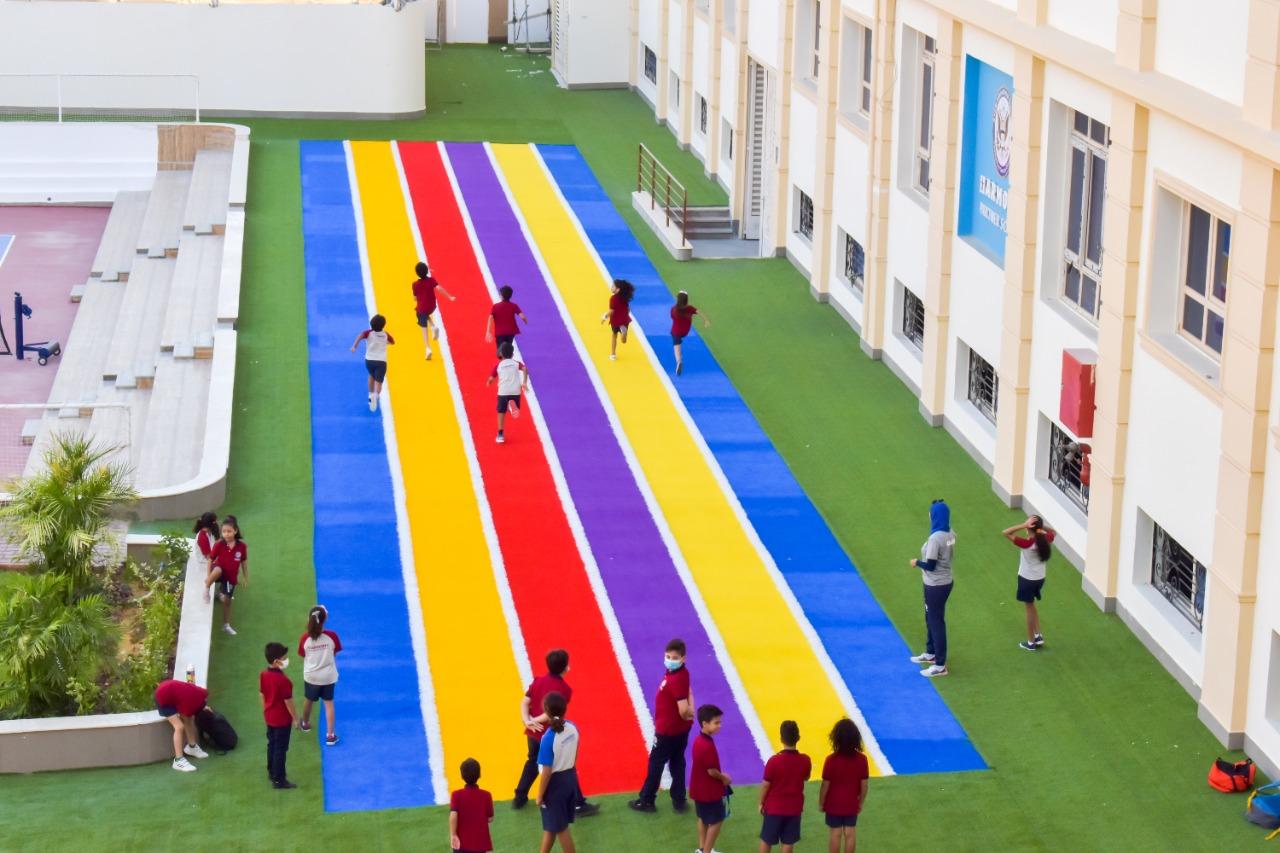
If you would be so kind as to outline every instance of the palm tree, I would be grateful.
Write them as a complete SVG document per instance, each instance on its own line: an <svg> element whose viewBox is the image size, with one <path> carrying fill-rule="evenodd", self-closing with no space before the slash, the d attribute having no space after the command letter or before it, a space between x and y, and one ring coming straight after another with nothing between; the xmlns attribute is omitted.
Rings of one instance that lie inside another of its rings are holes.
<svg viewBox="0 0 1280 853"><path fill-rule="evenodd" d="M110 520L137 498L127 466L104 461L118 448L99 446L80 433L54 435L52 447L44 454L44 471L18 483L9 504L0 508L0 528L7 528L23 556L37 559L42 569L67 578L70 582L66 588L69 602L93 588L95 554L108 539Z"/></svg>

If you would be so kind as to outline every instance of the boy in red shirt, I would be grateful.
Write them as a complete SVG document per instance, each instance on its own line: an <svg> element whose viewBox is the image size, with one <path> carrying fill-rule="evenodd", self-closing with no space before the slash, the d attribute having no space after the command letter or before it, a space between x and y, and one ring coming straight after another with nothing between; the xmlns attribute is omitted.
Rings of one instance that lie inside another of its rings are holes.
<svg viewBox="0 0 1280 853"><path fill-rule="evenodd" d="M284 672L288 665L287 648L279 642L269 642L265 648L265 657L269 667L260 674L260 694L262 699L264 719L267 727L267 764L268 774L275 789L292 789L298 787L286 777L286 758L292 728L298 726L298 716L292 696L293 692L292 682Z"/></svg>
<svg viewBox="0 0 1280 853"><path fill-rule="evenodd" d="M685 666L686 648L684 641L677 638L667 644L664 657L665 675L659 687L655 704L655 740L649 756L647 775L637 799L630 802L629 807L637 811L652 813L656 811L655 802L664 767L669 766L672 781L670 791L673 807L678 813L687 810L685 780L685 753L694 716L694 702L688 670Z"/></svg>
<svg viewBox="0 0 1280 853"><path fill-rule="evenodd" d="M780 725L780 739L785 748L769 759L764 768L764 776L760 791L760 811L763 816L759 853L770 853L774 844L782 844L782 853L791 853L800 838L801 816L803 811L804 785L811 775L811 759L796 749L800 735L797 723L788 719Z"/></svg>
<svg viewBox="0 0 1280 853"><path fill-rule="evenodd" d="M512 806L517 810L523 808L529 800L528 794L539 773L538 756L541 743L549 717L542 709L545 697L552 693L558 693L565 698L566 707L573 694L572 688L563 677L569 666L569 653L563 649L552 649L545 657L547 673L534 679L530 684L521 703L521 715L528 749L526 762L516 788ZM598 812L598 806L586 801L579 786L575 802L575 810L578 817L592 816Z"/></svg>
<svg viewBox="0 0 1280 853"><path fill-rule="evenodd" d="M451 793L449 827L451 848L460 853L487 853L493 849L489 828L494 816L492 794L478 787L481 769L479 762L472 758L466 758L459 768L465 787Z"/></svg>
<svg viewBox="0 0 1280 853"><path fill-rule="evenodd" d="M415 301L415 311L418 324L421 328L425 345L425 359L430 360L433 354L430 341L439 338L439 328L432 316L437 308L437 300L435 292L437 289L452 301L457 301L455 297L442 287L429 273L428 264L419 261L415 269L418 278L412 285L412 291Z"/></svg>
<svg viewBox="0 0 1280 853"><path fill-rule="evenodd" d="M692 750L692 766L688 793L694 803L697 816L698 846L696 853L719 853L713 848L727 815L725 799L730 790L731 779L728 774L721 771L718 753L712 737L721 729L723 713L719 707L712 705L704 705L696 711L701 733L694 739Z"/></svg>
<svg viewBox="0 0 1280 853"><path fill-rule="evenodd" d="M155 692L154 699L158 713L169 721L174 730L173 739L174 754L173 769L184 772L191 772L197 769L186 757L204 758L208 757L199 744L194 718L206 706L208 694L206 689L195 684L173 679L160 682Z"/></svg>
<svg viewBox="0 0 1280 853"><path fill-rule="evenodd" d="M517 317L527 325L527 318L516 303L512 302L513 289L509 286L502 286L499 291L501 300L492 306L486 329L486 341L496 341L497 349L501 352L503 342L513 344L515 338L520 332L516 319Z"/></svg>
<svg viewBox="0 0 1280 853"><path fill-rule="evenodd" d="M833 751L824 762L819 799L819 809L826 814L826 823L829 828L829 853L854 853L856 846L856 823L867 793L869 770L866 756L863 751L861 734L855 723L846 717L836 722L829 736Z"/></svg>

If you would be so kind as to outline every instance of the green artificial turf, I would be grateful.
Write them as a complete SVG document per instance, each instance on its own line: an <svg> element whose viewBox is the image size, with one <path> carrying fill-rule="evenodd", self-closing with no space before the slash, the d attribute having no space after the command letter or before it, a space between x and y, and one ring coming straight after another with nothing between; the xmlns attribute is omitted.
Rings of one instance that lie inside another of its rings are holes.
<svg viewBox="0 0 1280 853"><path fill-rule="evenodd" d="M0 778L0 849L234 850L273 849L447 850L446 811L438 808L332 815L324 814L315 738L296 738L288 761L299 790L275 793L266 782L256 683L264 641L297 637L314 596L307 363L297 140L310 138L427 139L576 143L674 291L687 288L715 322L704 337L869 582L879 601L914 648L923 633L918 573L905 567L927 533L927 506L933 496L949 499L959 540L949 620L953 674L937 686L991 767L988 771L874 779L859 833L864 850L1216 850L1260 840L1262 833L1240 820L1244 799L1215 793L1204 784L1210 761L1223 750L1196 719L1196 705L1115 617L1101 614L1080 590L1078 574L1060 556L1051 563L1042 616L1049 646L1039 655L1019 650L1023 614L1013 598L1016 555L998 532L1019 517L993 496L989 479L943 431L925 425L910 392L885 367L861 354L856 337L831 309L813 302L804 279L784 260L674 263L630 208L637 142L644 141L689 188L693 203L723 204L724 197L636 94L615 91L567 92L554 88L545 60L490 48L451 47L427 59L429 116L409 122L251 120L252 147L231 471L224 511L237 513L253 546L252 578L238 604L239 637L213 634L212 701L240 728L242 747L202 762L199 773L178 775L163 765ZM696 840L693 815L634 815L617 796L602 798L604 813L575 827L581 851L691 850ZM726 853L754 850L756 789L743 783L718 847ZM534 849L539 830L535 810L514 813L500 803L494 833L497 851ZM826 849L813 789L800 850ZM805 732L801 747L820 759L823 733ZM505 797L514 780L484 778L482 785ZM510 748L524 749L514 728Z"/></svg>

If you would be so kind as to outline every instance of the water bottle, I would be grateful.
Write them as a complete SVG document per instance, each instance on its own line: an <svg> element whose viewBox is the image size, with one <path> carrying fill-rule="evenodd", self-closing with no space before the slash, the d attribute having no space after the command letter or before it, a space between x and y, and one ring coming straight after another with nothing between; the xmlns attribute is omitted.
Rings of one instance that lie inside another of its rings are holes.
<svg viewBox="0 0 1280 853"><path fill-rule="evenodd" d="M189 663L186 669L186 682L194 684L196 679L196 669L194 663Z"/></svg>

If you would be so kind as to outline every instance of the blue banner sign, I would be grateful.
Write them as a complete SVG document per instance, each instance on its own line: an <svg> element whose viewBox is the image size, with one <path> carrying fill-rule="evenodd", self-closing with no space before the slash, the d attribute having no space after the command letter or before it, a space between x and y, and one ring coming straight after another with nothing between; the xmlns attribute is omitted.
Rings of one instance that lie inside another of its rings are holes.
<svg viewBox="0 0 1280 853"><path fill-rule="evenodd" d="M971 56L967 56L965 74L965 104L962 145L957 234L998 265L1003 267L1007 227L1012 115L1013 80L1011 76Z"/></svg>

